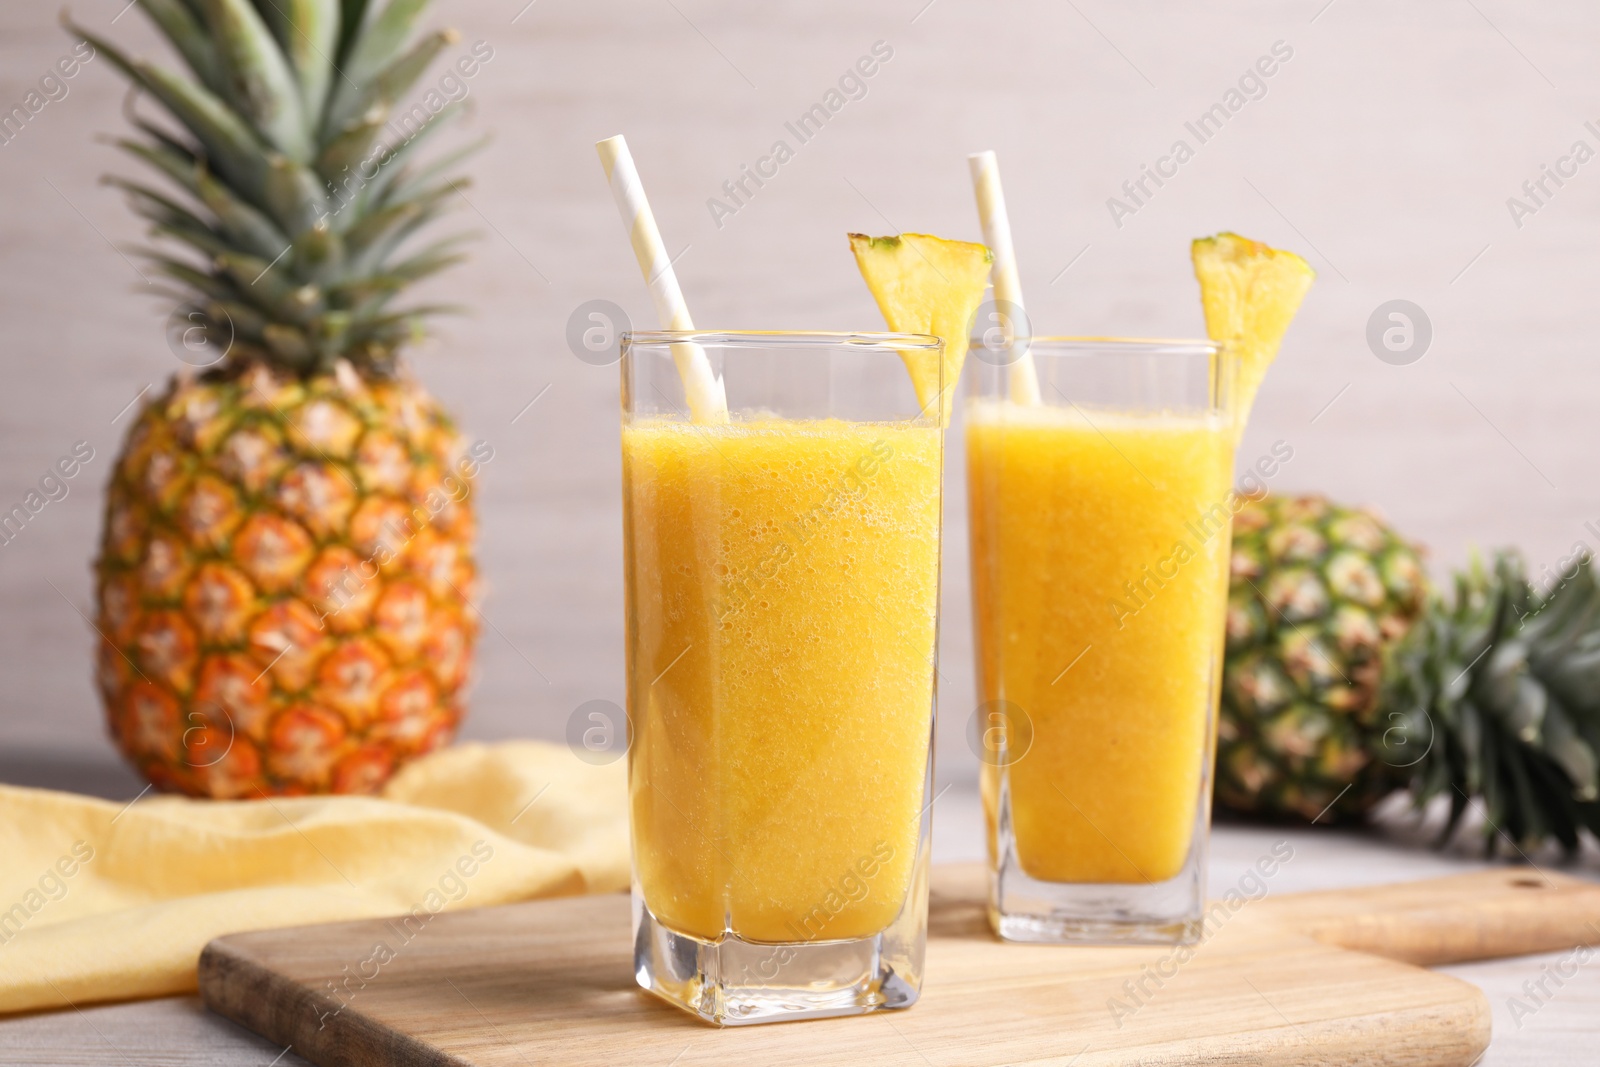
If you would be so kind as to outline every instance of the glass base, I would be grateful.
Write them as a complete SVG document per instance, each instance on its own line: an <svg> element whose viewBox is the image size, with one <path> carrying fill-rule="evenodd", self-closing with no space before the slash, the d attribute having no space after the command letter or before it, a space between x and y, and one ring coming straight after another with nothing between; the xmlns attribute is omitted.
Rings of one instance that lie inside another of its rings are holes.
<svg viewBox="0 0 1600 1067"><path fill-rule="evenodd" d="M1176 877L1160 883L1149 884L1048 882L1028 877L1012 853L997 870L991 870L989 912L991 926L1002 939L1019 942L1117 945L1122 944L1193 944L1200 940L1203 930L1201 879L1204 864L1191 861Z"/></svg>
<svg viewBox="0 0 1600 1067"><path fill-rule="evenodd" d="M851 1015L910 1007L919 998L921 951L908 954L894 927L883 933L863 939L779 944L750 942L728 934L713 942L670 930L653 915L636 892L634 899L635 975L639 986L672 1004L718 1026Z"/></svg>
<svg viewBox="0 0 1600 1067"><path fill-rule="evenodd" d="M1188 852L1178 873L1164 881L1140 883L1049 882L1028 875L1020 860L1015 835L1009 782L1003 768L993 829L1000 862L991 866L988 911L992 928L1003 940L1032 943L1119 945L1140 944L1195 944L1204 937L1205 884L1210 805L1204 799L1197 806ZM1201 774L1202 797L1209 799L1209 775Z"/></svg>

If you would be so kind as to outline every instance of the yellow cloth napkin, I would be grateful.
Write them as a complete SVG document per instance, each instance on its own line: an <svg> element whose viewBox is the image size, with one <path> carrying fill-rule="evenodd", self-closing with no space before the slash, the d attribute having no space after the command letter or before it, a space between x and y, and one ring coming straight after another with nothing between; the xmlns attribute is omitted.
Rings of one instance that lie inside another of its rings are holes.
<svg viewBox="0 0 1600 1067"><path fill-rule="evenodd" d="M63 1008L87 1002L163 995L195 990L198 953L211 938L237 931L497 904L538 897L620 890L630 879L624 763L592 767L563 747L533 742L462 745L429 755L401 770L379 797L314 797L243 801L202 801L148 794L130 805L52 791L0 786L0 1012Z"/></svg>

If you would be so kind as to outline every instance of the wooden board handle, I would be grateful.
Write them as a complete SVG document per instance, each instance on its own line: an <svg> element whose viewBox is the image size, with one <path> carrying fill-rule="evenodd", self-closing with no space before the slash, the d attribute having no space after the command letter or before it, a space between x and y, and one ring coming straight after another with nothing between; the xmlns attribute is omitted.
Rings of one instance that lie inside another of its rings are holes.
<svg viewBox="0 0 1600 1067"><path fill-rule="evenodd" d="M1581 945L1600 945L1600 884L1526 867L1469 873L1425 881L1268 897L1259 903L1285 925L1301 930L1321 942L1423 966L1429 966L1569 949Z"/></svg>

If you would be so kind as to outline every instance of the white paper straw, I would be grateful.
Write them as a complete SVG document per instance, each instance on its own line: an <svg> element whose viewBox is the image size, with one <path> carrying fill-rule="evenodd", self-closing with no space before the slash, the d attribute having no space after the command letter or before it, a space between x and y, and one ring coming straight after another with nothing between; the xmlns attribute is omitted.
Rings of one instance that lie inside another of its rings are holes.
<svg viewBox="0 0 1600 1067"><path fill-rule="evenodd" d="M640 268L645 277L663 330L687 331L695 328L624 137L620 135L596 142L597 150ZM729 420L723 382L714 375L708 358L700 345L686 342L672 345L673 358L684 386L692 421L699 423L725 423Z"/></svg>
<svg viewBox="0 0 1600 1067"><path fill-rule="evenodd" d="M998 169L997 159L993 150L969 154L969 162L984 238L994 257L991 279L996 304L1009 304L1020 316L1025 307L1015 257L1012 236ZM1035 363L1026 338L1018 342L1009 378L1010 399L1019 404L1038 405L1041 398ZM1011 324L1017 329L1025 329L1024 321Z"/></svg>

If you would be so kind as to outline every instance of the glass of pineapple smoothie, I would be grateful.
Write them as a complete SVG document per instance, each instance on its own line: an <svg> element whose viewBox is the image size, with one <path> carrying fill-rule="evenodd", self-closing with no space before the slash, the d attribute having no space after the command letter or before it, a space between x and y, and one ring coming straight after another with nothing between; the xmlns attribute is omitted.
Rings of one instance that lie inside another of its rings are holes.
<svg viewBox="0 0 1600 1067"><path fill-rule="evenodd" d="M1025 941L1193 941L1200 933L1232 516L1234 360L1213 342L1048 338L1028 339L1031 369L1015 358L1015 346L978 350L966 425L972 568L980 701L976 723L991 862L991 920L1002 938ZM1037 393L1013 378L1036 373Z"/></svg>
<svg viewBox="0 0 1600 1067"><path fill-rule="evenodd" d="M938 365L942 342L929 336L883 334L659 332L623 338L623 456L628 710L636 975L641 986L707 1020L727 1025L908 1007L919 995L926 928L929 809L941 529L942 434L937 413L920 407L904 360ZM703 351L726 390L729 419L715 424L691 422L674 357L691 344Z"/></svg>

